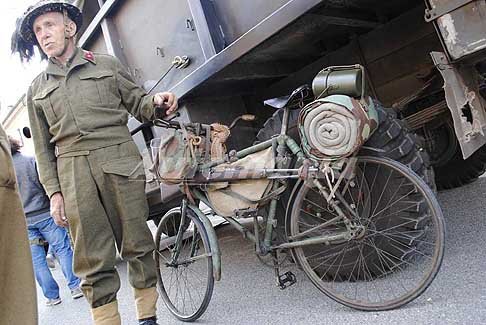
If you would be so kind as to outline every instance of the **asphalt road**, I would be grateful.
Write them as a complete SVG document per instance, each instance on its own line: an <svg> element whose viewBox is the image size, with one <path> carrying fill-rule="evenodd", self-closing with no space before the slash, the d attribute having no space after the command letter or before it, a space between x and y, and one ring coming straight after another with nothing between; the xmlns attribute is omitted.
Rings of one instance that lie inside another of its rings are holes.
<svg viewBox="0 0 486 325"><path fill-rule="evenodd" d="M486 178L481 178L476 182L461 188L440 193L439 198L446 218L447 234L446 251L442 269L433 284L419 299L400 309L386 312L359 312L340 305L323 295L306 279L305 275L293 266L292 271L297 275L298 283L283 291L275 287L272 269L262 265L252 252L252 245L244 240L228 226L221 226L217 230L223 256L223 267L222 280L216 284L213 296L208 310L197 323L206 324L380 324L486 324L486 211L484 207L486 200ZM88 304L82 299L73 301L70 297L58 265L53 274L62 287L63 304L52 307L45 307L42 292L38 291L40 321L40 325L65 325L70 324L81 325L90 324L90 316ZM121 263L118 268L122 281L122 287L118 297L123 324L136 324L135 313L131 291L127 279L125 266ZM158 315L160 324L173 324L178 323L168 312L162 301L159 301Z"/></svg>

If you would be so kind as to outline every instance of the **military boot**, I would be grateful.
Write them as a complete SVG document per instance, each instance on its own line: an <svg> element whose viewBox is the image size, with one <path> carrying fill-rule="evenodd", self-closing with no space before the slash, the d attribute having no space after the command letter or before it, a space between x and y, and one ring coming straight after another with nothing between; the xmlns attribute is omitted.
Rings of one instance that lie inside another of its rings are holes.
<svg viewBox="0 0 486 325"><path fill-rule="evenodd" d="M139 321L139 325L158 325L158 323L156 321L156 317L154 317L156 316L144 319L140 319Z"/></svg>

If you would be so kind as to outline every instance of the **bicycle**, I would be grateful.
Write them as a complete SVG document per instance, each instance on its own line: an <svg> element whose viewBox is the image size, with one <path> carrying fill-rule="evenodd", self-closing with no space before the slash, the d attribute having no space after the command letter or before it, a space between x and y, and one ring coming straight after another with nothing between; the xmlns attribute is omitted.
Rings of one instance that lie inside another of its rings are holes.
<svg viewBox="0 0 486 325"><path fill-rule="evenodd" d="M290 109L302 109L310 99L309 87L299 87L291 95L270 103L285 110L281 132L271 139L236 152L232 151L222 159L213 161L200 157L195 173L182 181L185 194L180 209L173 209L161 219L156 234L156 259L160 293L170 312L181 321L194 321L204 313L211 299L215 282L221 278L221 258L216 234L209 219L198 207L198 201L218 211L210 197L211 186L230 182L268 182L264 193L259 200L248 200L249 207L235 210L232 216L221 216L232 226L254 243L257 256L271 256L277 284L282 290L295 283L296 277L292 272L280 273L281 260L278 256L289 251L292 258L317 288L330 298L346 306L365 311L379 311L399 308L420 296L432 282L440 268L444 252L445 227L441 209L432 191L420 177L407 167L393 160L370 155L360 156L354 155L337 160L338 167L330 171L315 162L305 150L286 134ZM211 126L197 123L181 123L170 120L156 120L154 124L162 127L189 130L199 138L209 139ZM275 238L275 230L279 225L276 216L277 204L291 180L296 181L286 208L283 240ZM274 165L247 169L234 163L263 152L271 152L275 159ZM248 229L237 220L241 218L253 218L253 229ZM246 201L239 195L232 195L234 200ZM243 116L242 119L250 120L251 116ZM292 167L296 160L299 167Z"/></svg>

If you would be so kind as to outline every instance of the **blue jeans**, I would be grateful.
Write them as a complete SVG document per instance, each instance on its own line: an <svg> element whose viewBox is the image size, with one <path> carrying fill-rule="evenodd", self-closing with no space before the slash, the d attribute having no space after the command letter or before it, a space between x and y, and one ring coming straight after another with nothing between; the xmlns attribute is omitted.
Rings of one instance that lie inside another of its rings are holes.
<svg viewBox="0 0 486 325"><path fill-rule="evenodd" d="M59 260L63 274L71 290L79 286L81 280L75 276L72 269L73 261L73 255L67 231L63 228L56 225L52 217L28 226L28 232L29 240L41 239L45 239L53 249L55 254ZM46 253L43 246L35 244L31 244L31 249L35 275L36 279L42 290L45 297L49 299L54 299L59 298L59 287L53 277L46 260Z"/></svg>

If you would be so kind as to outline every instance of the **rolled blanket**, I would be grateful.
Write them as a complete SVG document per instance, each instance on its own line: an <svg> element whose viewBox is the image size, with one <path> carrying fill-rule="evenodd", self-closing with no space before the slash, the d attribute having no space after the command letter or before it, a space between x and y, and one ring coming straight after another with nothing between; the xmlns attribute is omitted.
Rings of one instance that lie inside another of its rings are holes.
<svg viewBox="0 0 486 325"><path fill-rule="evenodd" d="M331 161L350 156L358 150L364 144L376 127L378 119L373 104L365 106L363 102L344 95L334 95L317 100L305 106L302 110L299 117L299 130L301 137L303 150L314 159Z"/></svg>

